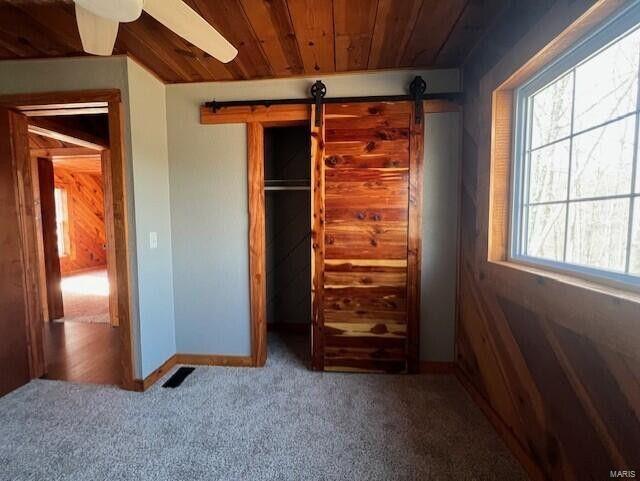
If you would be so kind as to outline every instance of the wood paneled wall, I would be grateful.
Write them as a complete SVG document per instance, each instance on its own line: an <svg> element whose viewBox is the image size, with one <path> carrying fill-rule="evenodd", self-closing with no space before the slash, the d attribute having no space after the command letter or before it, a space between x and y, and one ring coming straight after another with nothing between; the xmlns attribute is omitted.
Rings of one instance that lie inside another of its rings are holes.
<svg viewBox="0 0 640 481"><path fill-rule="evenodd" d="M70 254L60 258L61 271L63 275L88 269L106 266L106 252L105 247L106 241L104 215L104 195L101 175L85 173L59 167L54 167L55 186L66 190L67 194L69 226Z"/></svg>
<svg viewBox="0 0 640 481"><path fill-rule="evenodd" d="M493 91L555 37L591 8L603 3L620 4L624 2L566 1L551 2L515 2L505 16L496 20L494 29L466 65L464 79L467 96L465 107L462 181L460 307L457 331L457 358L462 378L487 408L512 448L534 479L574 480L609 479L609 469L640 469L640 305L636 297L501 262L488 262L488 234L491 227L489 206L492 138L491 125Z"/></svg>

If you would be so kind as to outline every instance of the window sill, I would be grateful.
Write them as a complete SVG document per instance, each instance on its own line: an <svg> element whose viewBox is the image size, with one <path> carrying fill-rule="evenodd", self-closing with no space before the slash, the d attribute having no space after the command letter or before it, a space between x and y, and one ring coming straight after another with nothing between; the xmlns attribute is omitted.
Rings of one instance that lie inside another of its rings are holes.
<svg viewBox="0 0 640 481"><path fill-rule="evenodd" d="M514 270L529 275L581 289L613 297L622 301L631 302L640 305L640 288L636 288L635 286L621 285L615 281L606 279L601 279L595 280L589 276L578 273L568 273L565 271L554 270L553 268L536 266L517 260L511 259L507 261L497 260L488 260L489 264L504 269Z"/></svg>

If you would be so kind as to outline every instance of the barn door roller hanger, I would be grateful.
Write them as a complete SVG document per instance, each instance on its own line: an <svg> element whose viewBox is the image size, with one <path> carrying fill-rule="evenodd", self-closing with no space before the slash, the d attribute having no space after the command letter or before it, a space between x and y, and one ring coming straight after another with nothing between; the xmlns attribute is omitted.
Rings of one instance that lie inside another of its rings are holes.
<svg viewBox="0 0 640 481"><path fill-rule="evenodd" d="M314 105L316 112L316 126L322 125L322 105L332 103L380 102L413 101L416 109L415 122L419 124L422 120L423 107L422 100L442 100L461 103L463 99L462 94L458 92L436 93L426 93L427 85L424 79L420 76L416 76L409 85L409 93L404 95L348 97L326 97L327 87L321 80L317 80L311 87L310 92L311 97L295 99L274 99L227 101L220 102L215 100L206 102L205 106L215 113L223 108L243 106L261 106L305 104Z"/></svg>

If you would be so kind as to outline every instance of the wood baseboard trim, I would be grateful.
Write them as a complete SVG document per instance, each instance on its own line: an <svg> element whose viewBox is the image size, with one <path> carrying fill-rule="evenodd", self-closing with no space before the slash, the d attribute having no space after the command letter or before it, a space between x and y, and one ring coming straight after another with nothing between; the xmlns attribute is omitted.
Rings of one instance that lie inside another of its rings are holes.
<svg viewBox="0 0 640 481"><path fill-rule="evenodd" d="M139 379L135 379L135 390L142 392L147 390L166 374L177 364L176 359L176 355L171 355L162 365L156 369L145 378L143 380Z"/></svg>
<svg viewBox="0 0 640 481"><path fill-rule="evenodd" d="M212 355L192 354L179 353L175 355L177 364L198 365L220 366L235 367L253 367L253 361L251 356Z"/></svg>
<svg viewBox="0 0 640 481"><path fill-rule="evenodd" d="M142 392L146 391L165 375L174 367L180 364L237 367L253 367L252 356L236 356L214 355L188 354L180 353L173 355L144 379L135 379L133 385L128 389Z"/></svg>
<svg viewBox="0 0 640 481"><path fill-rule="evenodd" d="M443 374L450 375L455 374L456 370L456 364L453 362L422 361L421 361L420 360L419 369L419 374Z"/></svg>
<svg viewBox="0 0 640 481"><path fill-rule="evenodd" d="M509 426L501 419L499 415L475 387L465 373L457 366L454 372L456 377L468 393L474 402L480 409L503 440L508 448L516 459L523 467L530 478L535 481L545 481L548 479L544 474L540 468L528 454Z"/></svg>

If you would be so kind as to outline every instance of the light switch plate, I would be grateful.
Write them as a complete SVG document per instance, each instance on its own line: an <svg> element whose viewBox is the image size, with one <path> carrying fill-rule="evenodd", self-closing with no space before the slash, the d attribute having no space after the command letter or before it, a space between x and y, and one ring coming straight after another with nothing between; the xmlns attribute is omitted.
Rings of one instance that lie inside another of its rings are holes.
<svg viewBox="0 0 640 481"><path fill-rule="evenodd" d="M149 236L149 240L150 248L152 249L156 249L158 246L158 237L157 232L150 232Z"/></svg>

